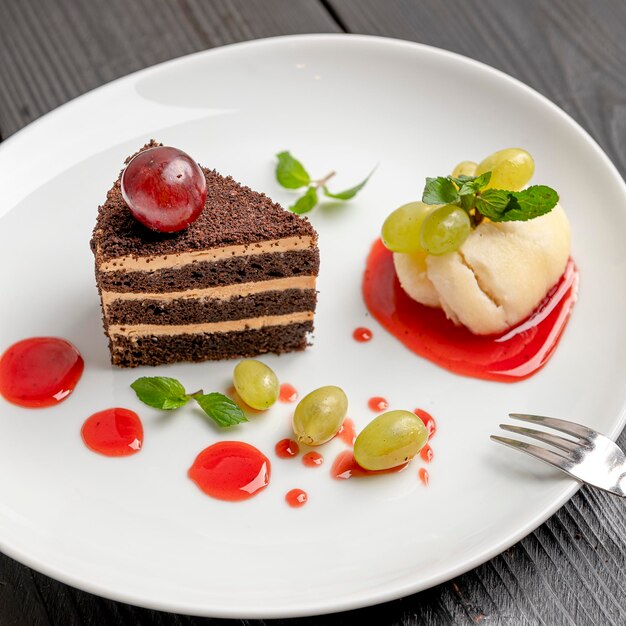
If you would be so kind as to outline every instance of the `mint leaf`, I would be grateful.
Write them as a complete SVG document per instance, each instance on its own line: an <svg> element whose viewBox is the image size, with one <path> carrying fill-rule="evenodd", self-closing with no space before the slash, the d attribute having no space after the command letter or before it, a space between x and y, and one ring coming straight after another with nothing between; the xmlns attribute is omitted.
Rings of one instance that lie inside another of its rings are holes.
<svg viewBox="0 0 626 626"><path fill-rule="evenodd" d="M490 189L479 194L476 199L476 207L479 212L494 222L513 221L526 221L543 215L551 211L558 202L559 197L555 190L547 186L541 185L536 185L518 192Z"/></svg>
<svg viewBox="0 0 626 626"><path fill-rule="evenodd" d="M375 167L362 182L353 187L341 192L335 193L330 192L326 186L323 187L324 195L328 197L345 201L354 198L357 194L367 183L376 169Z"/></svg>
<svg viewBox="0 0 626 626"><path fill-rule="evenodd" d="M289 207L289 210L297 214L303 214L312 210L318 202L317 191L315 187L309 187L303 196L300 197L293 205Z"/></svg>
<svg viewBox="0 0 626 626"><path fill-rule="evenodd" d="M548 213L555 207L559 200L559 196L555 190L545 185L535 185L518 192L510 192L516 202L506 213L506 221L524 221L532 219Z"/></svg>
<svg viewBox="0 0 626 626"><path fill-rule="evenodd" d="M215 392L204 395L194 395L193 397L207 416L214 420L220 427L229 427L244 422L248 421L241 408L230 398L220 393Z"/></svg>
<svg viewBox="0 0 626 626"><path fill-rule="evenodd" d="M475 205L477 210L484 216L493 221L502 221L501 217L503 216L510 201L510 191L489 189L477 196Z"/></svg>
<svg viewBox="0 0 626 626"><path fill-rule="evenodd" d="M459 187L459 195L463 196L476 193L485 187L489 182L491 178L491 172L487 172L477 177L463 177L468 179L466 180L456 179L461 183Z"/></svg>
<svg viewBox="0 0 626 626"><path fill-rule="evenodd" d="M443 204L458 203L460 198L459 193L455 185L449 178L443 177L427 178L423 193L422 200L425 204Z"/></svg>
<svg viewBox="0 0 626 626"><path fill-rule="evenodd" d="M178 408L185 405L189 399L182 384L176 379L165 377L143 377L134 381L130 386L136 393L139 399L146 405L159 409L170 410Z"/></svg>
<svg viewBox="0 0 626 626"><path fill-rule="evenodd" d="M311 182L311 178L304 166L287 151L284 151L277 154L278 161L276 169L276 177L278 182L285 188L294 189L300 188L307 185Z"/></svg>

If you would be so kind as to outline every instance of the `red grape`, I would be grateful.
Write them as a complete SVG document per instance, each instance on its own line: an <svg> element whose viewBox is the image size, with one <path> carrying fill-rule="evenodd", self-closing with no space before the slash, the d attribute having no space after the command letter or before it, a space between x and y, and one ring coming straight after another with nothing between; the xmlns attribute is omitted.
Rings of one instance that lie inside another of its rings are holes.
<svg viewBox="0 0 626 626"><path fill-rule="evenodd" d="M207 193L205 176L196 162L184 152L174 147L161 146L148 149L139 153L129 162L122 175L121 186L123 198L136 219L149 228L161 232L173 232L185 229L197 218L204 208Z"/></svg>

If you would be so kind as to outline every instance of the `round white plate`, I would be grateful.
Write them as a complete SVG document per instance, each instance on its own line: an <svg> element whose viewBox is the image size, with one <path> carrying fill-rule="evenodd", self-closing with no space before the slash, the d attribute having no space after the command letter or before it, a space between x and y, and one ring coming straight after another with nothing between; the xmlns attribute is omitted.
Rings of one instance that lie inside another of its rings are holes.
<svg viewBox="0 0 626 626"><path fill-rule="evenodd" d="M0 400L0 548L15 559L74 586L118 600L170 611L225 617L279 617L339 611L404 596L453 577L489 559L534 529L575 492L575 483L539 463L491 443L488 438L512 410L579 420L615 438L624 423L626 391L626 324L625 185L597 145L569 117L534 91L490 68L447 52L409 43L368 37L323 35L271 39L226 47L163 64L107 85L47 115L0 146L0 295L0 349L28 336L53 335L70 339L85 355L86 371L74 395L57 407L41 410L20 409ZM323 449L327 464L315 469L274 457L274 443L288 435L291 405L280 404L230 432L220 432L189 407L166 415L140 405L128 385L138 376L162 374L180 378L189 389L226 390L233 362L122 370L111 367L102 330L89 241L97 210L126 157L151 138L183 148L201 162L289 205L296 195L279 187L273 176L275 153L288 148L318 177L337 169L331 189L349 188L380 164L368 185L352 203L320 206L310 216L320 235L321 266L314 346L304 353L263 359L302 393L324 384L342 385L350 398L350 415L360 429L375 415L366 407L369 396L384 395L394 409L421 407L433 413L438 423L428 488L418 481L419 459L402 473L361 480L335 481L329 476L332 460L345 446L336 440ZM409 352L366 314L360 291L365 258L387 212L420 195L425 176L447 173L458 160L480 158L498 148L522 145L536 157L536 181L558 188L573 228L573 255L582 273L579 300L555 356L541 372L525 382L505 385L456 376ZM258 497L236 504L209 499L187 478L186 471L200 449L223 438L246 440L273 459L272 482ZM78 435L84 418L111 405L139 410L145 427L144 449L133 457L111 460L88 451ZM301 509L288 508L285 493L296 486L309 491L309 502ZM373 328L374 340L360 345L350 335L359 324Z"/></svg>

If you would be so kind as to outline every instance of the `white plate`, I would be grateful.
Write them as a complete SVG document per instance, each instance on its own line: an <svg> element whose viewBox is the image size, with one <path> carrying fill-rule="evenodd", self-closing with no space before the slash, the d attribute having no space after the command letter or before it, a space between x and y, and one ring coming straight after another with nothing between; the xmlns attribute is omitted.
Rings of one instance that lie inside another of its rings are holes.
<svg viewBox="0 0 626 626"><path fill-rule="evenodd" d="M624 423L626 391L626 324L625 186L614 168L594 142L568 116L529 88L490 68L446 52L409 43L366 37L324 35L270 39L209 51L139 72L69 103L16 135L0 146L0 265L0 348L27 336L57 335L75 342L86 359L86 371L74 395L55 409L24 410L2 402L0 416L0 548L9 555L49 575L88 591L131 603L178 612L231 617L293 616L349 609L407 595L453 577L485 561L533 530L574 493L576 483L488 440L509 411L535 412L581 421L615 438ZM342 385L351 400L350 414L360 428L374 416L365 404L371 395L385 395L395 409L420 406L434 414L438 423L428 489L417 478L418 460L405 472L369 480L332 481L329 463L344 446L336 440L325 449L326 467L314 469L273 457L274 442L289 434L290 405L280 405L231 432L219 433L190 409L165 416L140 406L128 384L138 376L156 373L179 377L190 388L225 390L233 362L125 371L109 367L88 243L98 207L126 157L151 137L182 148L200 161L288 204L294 199L273 180L274 153L289 148L317 176L336 168L335 189L351 186L379 162L379 168L356 202L316 209L310 218L320 234L322 262L314 348L305 353L265 359L281 377L303 392L323 384ZM455 376L410 353L367 316L359 290L366 255L385 215L394 207L419 196L425 176L448 172L459 159L478 159L496 149L515 145L525 146L536 158L536 181L557 187L573 224L573 255L581 270L580 297L557 352L543 371L523 383L499 384ZM238 505L205 498L185 473L200 449L223 437L249 440L273 459L272 484L259 496ZM87 451L78 433L87 415L112 405L140 409L145 429L145 448L135 457L110 460ZM306 488L311 499L303 509L289 509L282 497L292 487ZM359 324L373 327L374 341L358 345L350 335Z"/></svg>

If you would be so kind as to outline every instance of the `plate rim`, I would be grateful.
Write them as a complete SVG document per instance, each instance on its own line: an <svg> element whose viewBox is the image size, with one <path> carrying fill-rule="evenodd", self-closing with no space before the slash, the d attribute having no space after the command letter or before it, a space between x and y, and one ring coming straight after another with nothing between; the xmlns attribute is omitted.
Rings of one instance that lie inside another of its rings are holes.
<svg viewBox="0 0 626 626"><path fill-rule="evenodd" d="M465 573L487 562L530 534L556 512L577 492L581 485L573 479L564 479L561 494L525 525L496 544L442 572L416 584L408 582L374 594L362 592L349 594L338 600L321 605L315 602L286 607L246 606L243 610L229 605L208 607L198 603L167 600L151 601L119 589L112 589L101 583L85 580L64 569L46 564L15 547L7 545L0 535L0 548L3 553L26 566L63 583L102 597L149 609L206 617L250 619L300 617L318 615L351 610L390 601L428 589ZM449 59L462 63L492 75L498 79L525 91L544 106L548 106L575 132L583 137L607 170L621 185L622 192L626 197L626 184L617 168L591 134L567 113L547 97L516 78L485 63L452 51L421 43L381 36L341 33L317 33L277 36L233 43L184 55L141 69L98 86L56 107L11 135L0 144L0 155L4 155L33 133L45 131L46 127L55 124L58 117L92 99L97 99L101 92L122 87L149 73L177 64L184 64L193 59L209 55L227 54L234 49L256 48L293 43L297 45L301 44L344 41L348 46L352 42L375 46L394 47ZM626 424L626 405L606 435L615 440Z"/></svg>

